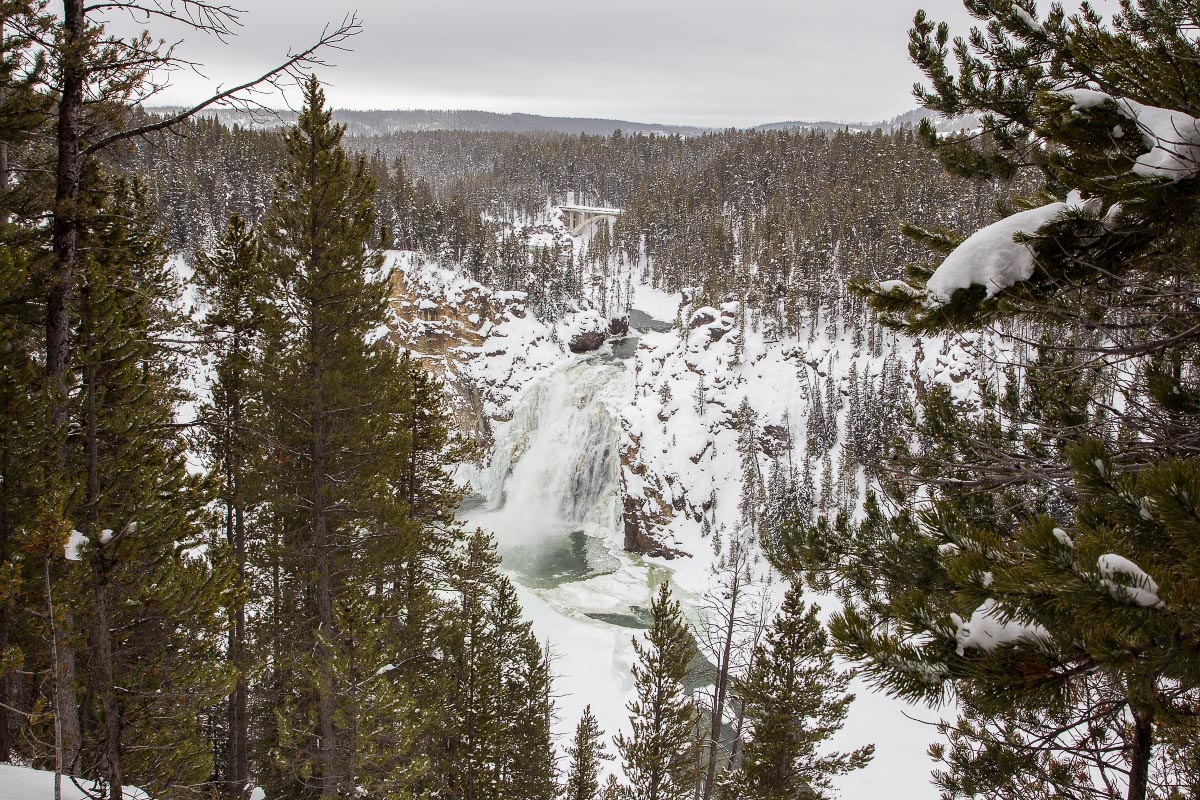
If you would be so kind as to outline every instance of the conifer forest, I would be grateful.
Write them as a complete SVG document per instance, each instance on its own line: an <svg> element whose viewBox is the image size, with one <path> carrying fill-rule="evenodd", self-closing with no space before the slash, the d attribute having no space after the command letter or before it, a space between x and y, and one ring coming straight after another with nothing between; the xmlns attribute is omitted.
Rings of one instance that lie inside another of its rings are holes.
<svg viewBox="0 0 1200 800"><path fill-rule="evenodd" d="M954 24L913 7L888 41L919 78L907 113L880 123L793 122L738 126L675 124L476 111L368 111L337 64L367 40L372 18L329 5L330 23L270 65L172 106L171 76L204 71L179 45L199 37L238 53L247 16L289 13L190 0L0 0L0 800L1171 800L1200 799L1200 5L1193 0L963 0Z"/></svg>

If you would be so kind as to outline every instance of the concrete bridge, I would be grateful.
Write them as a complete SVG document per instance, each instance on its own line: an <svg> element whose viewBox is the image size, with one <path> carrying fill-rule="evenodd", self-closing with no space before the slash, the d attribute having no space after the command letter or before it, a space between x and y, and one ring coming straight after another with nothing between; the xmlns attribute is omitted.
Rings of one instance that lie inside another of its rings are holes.
<svg viewBox="0 0 1200 800"><path fill-rule="evenodd" d="M580 235L591 226L603 219L607 219L611 222L615 222L623 213L622 209L585 206L576 204L574 192L568 192L567 202L559 207L563 214L563 223L572 236Z"/></svg>

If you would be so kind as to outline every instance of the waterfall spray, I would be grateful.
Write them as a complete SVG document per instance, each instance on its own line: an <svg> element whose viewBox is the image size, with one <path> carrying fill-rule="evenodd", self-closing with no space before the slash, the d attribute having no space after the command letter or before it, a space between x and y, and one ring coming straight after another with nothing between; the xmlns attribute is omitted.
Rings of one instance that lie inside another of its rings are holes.
<svg viewBox="0 0 1200 800"><path fill-rule="evenodd" d="M629 389L629 372L621 362L600 356L573 359L549 373L528 388L514 412L514 416L498 438L489 469L477 479L475 488L487 501L486 519L474 520L495 532L501 549L547 544L546 540L581 531L590 537L621 543L620 432L611 408Z"/></svg>

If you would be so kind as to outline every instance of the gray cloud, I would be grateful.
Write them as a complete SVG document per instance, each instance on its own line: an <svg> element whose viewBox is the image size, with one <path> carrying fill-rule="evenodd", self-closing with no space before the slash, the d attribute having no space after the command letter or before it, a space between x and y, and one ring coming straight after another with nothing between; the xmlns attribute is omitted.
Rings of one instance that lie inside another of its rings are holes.
<svg viewBox="0 0 1200 800"><path fill-rule="evenodd" d="M592 3L581 0L473 0L345 1L243 0L245 28L229 45L190 35L181 50L202 64L213 81L230 84L271 64L289 48L314 40L324 24L356 10L366 26L349 52L332 54L336 67L321 70L332 105L350 108L464 108L549 114L599 116L669 123L744 125L789 119L874 120L912 109L911 84L922 77L907 59L906 31L918 6L963 34L971 23L958 0L608 0ZM194 76L179 73L157 102L186 102L204 94L208 84ZM154 33L169 39L185 33L158 25ZM113 20L121 29L131 30L130 22Z"/></svg>

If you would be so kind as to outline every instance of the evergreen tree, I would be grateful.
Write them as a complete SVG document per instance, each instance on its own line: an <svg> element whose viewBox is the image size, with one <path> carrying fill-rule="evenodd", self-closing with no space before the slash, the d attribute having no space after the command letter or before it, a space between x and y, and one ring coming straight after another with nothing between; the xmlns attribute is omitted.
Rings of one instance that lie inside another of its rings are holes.
<svg viewBox="0 0 1200 800"><path fill-rule="evenodd" d="M514 664L515 682L513 689L517 702L504 739L504 746L512 753L508 758L508 775L502 785L501 796L528 798L532 800L554 800L558 794L554 747L551 736L551 721L553 710L551 695L551 675L549 654L529 630L522 638L520 651Z"/></svg>
<svg viewBox="0 0 1200 800"><path fill-rule="evenodd" d="M199 326L212 362L211 402L200 412L207 422L201 442L214 472L222 478L220 497L224 510L224 537L235 561L240 587L247 589L248 548L247 518L253 515L260 501L253 487L255 463L260 443L254 432L254 418L258 413L254 383L256 373L254 364L265 323L265 299L268 295L260 243L255 232L237 215L230 218L225 234L212 252L197 255L194 281L208 308ZM237 603L231 613L227 660L237 674L234 692L229 696L226 726L227 745L221 772L227 797L241 798L249 780L248 741L248 682L252 663L248 653L245 603Z"/></svg>
<svg viewBox="0 0 1200 800"><path fill-rule="evenodd" d="M1041 190L1009 205L1007 218L985 232L994 269L963 273L980 240L913 225L907 232L946 257L938 267L911 267L908 283L860 286L889 323L917 334L988 325L1019 326L1043 341L1036 360L1020 364L1021 403L981 393L978 418L933 390L924 400L920 423L930 433L916 459L902 453L915 479L894 492L907 509L893 522L869 517L865 539L897 538L872 553L872 568L889 579L865 588L852 565L844 575L859 587L831 629L848 653L893 692L936 702L950 686L967 710L946 759L952 771L942 782L951 797L1037 784L1036 769L1069 781L1048 791L1141 799L1177 791L1179 785L1152 785L1161 742L1179 739L1178 709L1200 692L1195 654L1196 626L1185 612L1195 580L1184 541L1197 473L1195 367L1200 357L1190 301L1198 286L1196 120L1194 13L1186 4L1130 1L1110 21L1086 5L1074 16L1054 4L1042 15L1026 0L971 0L967 6L985 27L954 43L957 70L949 64L949 29L918 13L910 37L910 54L932 84L918 95L931 111L981 114L983 134L940 141L929 124L921 132L951 172L991 180L1034 175ZM997 416L1019 407L1021 416L1006 426ZM1100 715L1090 699L1106 696ZM1097 737L1073 738L1085 727ZM930 501L918 515L918 496Z"/></svg>
<svg viewBox="0 0 1200 800"><path fill-rule="evenodd" d="M282 684L273 749L283 768L276 791L332 797L374 773L383 754L364 731L359 687L380 665L366 662L369 653L381 659L399 643L390 635L376 641L399 596L383 593L363 595L381 573L381 562L418 531L406 521L408 507L400 493L412 411L395 351L370 342L369 334L383 323L387 283L378 273L382 258L368 246L374 233L373 184L363 160L351 161L340 146L344 128L333 124L319 82L312 76L304 85L305 104L296 125L283 134L288 159L278 178L276 202L263 225L264 259L272 277L272 312L258 361L260 393L269 400L263 426L271 440L263 491L280 536L271 553L280 563L269 568L281 577L275 589L274 672ZM391 739L405 720L402 716L370 736ZM388 681L375 682L379 692L396 689Z"/></svg>
<svg viewBox="0 0 1200 800"><path fill-rule="evenodd" d="M651 604L651 625L643 642L633 639L637 661L632 669L637 697L629 703L631 736L618 735L615 744L622 758L632 800L682 800L693 795L700 776L697 735L698 716L693 702L684 685L690 661L697 650L677 600L672 600L668 585L663 583Z"/></svg>
<svg viewBox="0 0 1200 800"><path fill-rule="evenodd" d="M174 426L174 404L182 399L177 358L161 341L182 326L173 316L178 288L156 236L144 196L137 187L120 185L82 241L87 244L75 317L79 322L76 350L82 370L78 433L69 465L87 478L75 521L87 545L83 548L84 572L65 599L75 607L77 621L88 626L87 695L94 703L85 714L82 773L102 777L111 800L120 800L126 781L154 790L205 783L212 774L212 757L201 721L230 691L230 674L223 663L217 640L227 632L227 609L236 602L227 548L207 541L205 506L210 498L202 481L187 470L186 445Z"/></svg>
<svg viewBox="0 0 1200 800"><path fill-rule="evenodd" d="M476 798L530 797L539 800L553 798L556 792L554 755L550 734L552 707L549 657L532 633L530 623L521 620L521 609L511 582L497 571L498 559L491 538L479 531L467 538L452 570L451 585L457 599L448 611L446 672L449 682L444 700L450 713L440 713L432 720L440 744L429 780L430 790L457 797Z"/></svg>
<svg viewBox="0 0 1200 800"><path fill-rule="evenodd" d="M854 695L844 694L852 673L837 670L827 636L818 619L816 606L806 606L797 587L791 586L781 608L756 651L749 674L738 685L750 731L739 770L731 775L728 783L735 788L735 795L750 800L784 800L828 797L832 777L866 766L873 755L872 744L848 753L821 753L820 746L841 729Z"/></svg>
<svg viewBox="0 0 1200 800"><path fill-rule="evenodd" d="M602 790L599 772L602 762L612 760L613 756L608 753L603 738L603 734L588 704L577 725L573 742L566 747L566 752L570 760L565 791L565 800L600 800Z"/></svg>
<svg viewBox="0 0 1200 800"><path fill-rule="evenodd" d="M760 519L763 511L764 499L764 482L758 458L758 424L757 415L746 396L744 397L735 414L734 420L738 430L738 452L742 460L742 489L739 507L742 524L752 539L758 539L760 534Z"/></svg>
<svg viewBox="0 0 1200 800"><path fill-rule="evenodd" d="M17 671L37 669L42 625L35 623L25 609L42 607L44 599L35 562L41 560L47 568L62 557L62 550L45 541L43 559L25 556L37 515L45 514L61 500L61 487L53 487L47 468L56 459L55 444L33 421L44 419L48 411L41 381L40 340L32 279L36 274L40 235L35 227L20 224L31 194L21 189L37 187L34 181L13 182L14 150L28 143L36 133L46 99L33 88L43 76L44 62L31 57L38 29L38 4L21 0L0 1L0 20L18 20L29 28L16 31L10 24L0 25L0 598L0 754L0 761L32 756L28 721L34 700Z"/></svg>
<svg viewBox="0 0 1200 800"><path fill-rule="evenodd" d="M440 777L451 796L482 799L496 797L498 789L496 769L502 727L505 721L499 718L496 709L499 667L492 655L496 652L489 644L489 605L497 581L496 568L499 562L491 539L478 530L467 541L452 579L457 598L448 667L455 678L451 696L453 715L442 735L446 742L446 751L441 761Z"/></svg>

